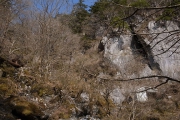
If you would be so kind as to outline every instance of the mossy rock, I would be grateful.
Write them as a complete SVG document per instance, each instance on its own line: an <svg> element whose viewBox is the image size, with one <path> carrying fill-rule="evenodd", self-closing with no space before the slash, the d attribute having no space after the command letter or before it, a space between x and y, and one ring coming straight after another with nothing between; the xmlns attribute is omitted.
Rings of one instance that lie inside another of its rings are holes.
<svg viewBox="0 0 180 120"><path fill-rule="evenodd" d="M3 77L4 77L8 76L13 77L15 72L15 68L10 65L9 65L4 62L5 63L1 64L1 67L3 68L1 68L3 72Z"/></svg>
<svg viewBox="0 0 180 120"><path fill-rule="evenodd" d="M43 119L44 114L42 112L38 107L38 106L32 103L27 101L27 100L20 98L16 97L12 97L10 101L10 103L12 106L12 111L13 115L14 115L19 118L29 120L34 120L38 119L39 120ZM44 119L46 119L45 117Z"/></svg>
<svg viewBox="0 0 180 120"><path fill-rule="evenodd" d="M45 85L38 84L34 86L33 86L31 90L32 93L36 94L41 97L48 95L50 95L54 94L53 88L49 86Z"/></svg>
<svg viewBox="0 0 180 120"><path fill-rule="evenodd" d="M11 95L16 94L17 90L17 88L15 88L16 84L15 86L14 81L13 83L10 79L6 78L0 78L0 95L3 96L7 96Z"/></svg>

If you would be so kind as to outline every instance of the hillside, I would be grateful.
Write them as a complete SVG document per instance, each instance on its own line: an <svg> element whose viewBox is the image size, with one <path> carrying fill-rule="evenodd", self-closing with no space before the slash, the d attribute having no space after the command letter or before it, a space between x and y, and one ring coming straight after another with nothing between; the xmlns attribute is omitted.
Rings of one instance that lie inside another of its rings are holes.
<svg viewBox="0 0 180 120"><path fill-rule="evenodd" d="M0 19L0 87L0 119L7 120L102 120L180 120L180 81L179 56L180 20L180 4L179 0L164 0L160 1L148 0L99 0L91 6L88 12L87 7L82 0L72 6L71 1L45 0L0 0L0 13L2 17ZM66 13L61 13L66 9L62 6L68 6L73 11Z"/></svg>

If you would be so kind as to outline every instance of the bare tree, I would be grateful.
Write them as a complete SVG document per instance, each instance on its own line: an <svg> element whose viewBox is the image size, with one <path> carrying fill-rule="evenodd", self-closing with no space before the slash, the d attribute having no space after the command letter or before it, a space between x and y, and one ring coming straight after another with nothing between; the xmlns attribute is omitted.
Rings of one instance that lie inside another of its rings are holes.
<svg viewBox="0 0 180 120"><path fill-rule="evenodd" d="M75 44L75 39L77 39L77 36L73 36L70 29L68 27L68 15L64 14L69 12L67 11L72 8L71 5L72 5L70 1L62 0L30 0L32 1L24 0L16 0L12 1L2 0L0 2L1 7L0 11L2 16L1 21L1 46L1 55L6 57L2 57L10 61L17 56L22 56L23 60L27 66L31 66L35 71L37 71L35 76L39 76L43 79L48 79L52 72L53 68L57 66L60 62L62 62L64 56L66 56L63 62L71 60L74 50L78 48L78 40Z"/></svg>

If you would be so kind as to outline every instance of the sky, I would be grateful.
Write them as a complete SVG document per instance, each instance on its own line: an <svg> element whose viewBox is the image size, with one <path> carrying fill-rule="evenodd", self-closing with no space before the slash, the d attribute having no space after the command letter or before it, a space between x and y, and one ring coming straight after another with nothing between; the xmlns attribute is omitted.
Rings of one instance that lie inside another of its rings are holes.
<svg viewBox="0 0 180 120"><path fill-rule="evenodd" d="M79 2L79 0L70 0L69 4L70 2L70 4L65 5L61 7L61 10L60 8L59 13L70 13L72 10L72 6L75 4ZM89 7L93 5L97 0L84 0L84 5L85 3L88 7L87 10L89 10ZM42 10L43 7L42 6L44 2L43 0L39 0L41 1L36 2L38 1L35 2L35 6L40 10ZM53 4L57 2L55 2L53 3L52 1L53 5L52 3L52 7L57 5ZM49 7L50 10L52 8L50 7ZM49 5L51 6L51 4Z"/></svg>
<svg viewBox="0 0 180 120"><path fill-rule="evenodd" d="M84 4L88 5L89 6L93 5L97 0L84 0ZM78 0L73 0L73 3L78 3L80 1Z"/></svg>
<svg viewBox="0 0 180 120"><path fill-rule="evenodd" d="M96 0L84 0L84 4L85 4L89 6L94 4L94 2L98 1ZM73 3L78 3L80 1L78 0L73 0Z"/></svg>

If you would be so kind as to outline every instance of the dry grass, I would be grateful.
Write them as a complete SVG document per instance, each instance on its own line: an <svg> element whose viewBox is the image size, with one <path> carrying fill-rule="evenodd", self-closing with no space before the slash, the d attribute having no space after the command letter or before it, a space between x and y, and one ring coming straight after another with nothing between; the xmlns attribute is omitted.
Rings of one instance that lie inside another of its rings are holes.
<svg viewBox="0 0 180 120"><path fill-rule="evenodd" d="M14 26L18 31L13 38L15 44L14 46L13 41L9 41L6 43L8 47L4 50L4 54L8 54L9 56L13 54L22 55L26 63L26 67L30 68L23 71L24 76L19 74L18 78L14 81L14 71L13 67L3 66L4 70L12 79L0 79L0 96L20 93L17 88L13 88L16 86L16 82L20 84L23 88L27 85L31 86L31 92L30 90L31 97L35 97L44 99L47 96L55 96L48 104L46 108L55 107L52 111L52 120L63 119L68 119L73 113L72 109L76 111L78 115L83 114L85 110L88 114L93 115L96 117L106 120L124 120L128 119L149 120L171 119L176 120L179 116L180 103L179 86L173 83L160 87L156 96L144 103L138 102L134 93L138 88L146 86L147 87L152 87L157 85L161 82L156 79L145 79L125 82L109 80L99 79L97 77L101 72L110 78L114 78L119 70L108 60L102 57L102 53L98 53L96 46L98 46L98 41L91 41L91 48L84 52L80 45L80 36L72 34L70 29L65 25L53 18L48 18L48 20L42 21L46 26L39 29L38 27L40 18L36 18L39 20L33 20L29 23L35 23L29 26L27 25L25 30L20 26ZM138 56L128 61L122 66L120 78L124 78L141 77L137 74L145 74L141 71L146 67L141 61L145 59ZM115 105L109 97L109 93L118 86L126 97L126 99L121 106ZM81 93L87 93L89 96L89 101L84 105L82 102ZM37 28L40 32L34 33L31 31L32 27ZM77 109L77 104L82 104L82 108ZM24 37L18 36L20 32L24 33ZM97 112L93 113L93 108L97 108ZM7 52L16 50L11 54ZM14 49L19 46L19 51ZM40 30L46 30L48 30L44 33ZM171 95L171 99L167 97ZM24 38L26 41L22 42Z"/></svg>

